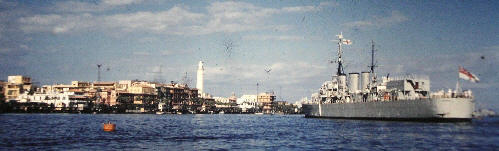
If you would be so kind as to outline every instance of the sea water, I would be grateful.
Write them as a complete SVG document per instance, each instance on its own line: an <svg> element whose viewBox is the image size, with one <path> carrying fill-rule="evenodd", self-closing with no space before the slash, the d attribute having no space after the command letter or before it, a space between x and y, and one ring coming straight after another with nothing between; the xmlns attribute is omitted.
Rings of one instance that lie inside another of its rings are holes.
<svg viewBox="0 0 499 151"><path fill-rule="evenodd" d="M425 150L495 150L499 148L499 118L488 118L474 120L470 123L433 123L355 120L325 119L306 118L302 115L233 115L229 114L213 115L175 115L135 114L0 114L0 150L404 150L408 149ZM106 132L102 130L103 123L109 122L116 123L116 132Z"/></svg>

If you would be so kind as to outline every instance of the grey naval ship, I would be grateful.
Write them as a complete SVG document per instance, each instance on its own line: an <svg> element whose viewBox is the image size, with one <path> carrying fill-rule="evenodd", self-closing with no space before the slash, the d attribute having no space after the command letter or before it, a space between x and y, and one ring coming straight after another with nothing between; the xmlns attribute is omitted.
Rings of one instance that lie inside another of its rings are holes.
<svg viewBox="0 0 499 151"><path fill-rule="evenodd" d="M471 121L475 105L471 90L459 91L459 80L456 86L456 90L449 90L446 92L442 90L435 92L430 92L430 81L428 77L411 75L399 77L382 77L379 81L376 77L374 59L374 41L372 44L372 49L370 71L358 73L353 72L345 75L344 70L342 56L342 45L349 45L352 41L344 39L342 34L338 34L338 42L337 65L337 72L330 81L325 81L320 88L318 92L313 94L310 100L306 101L303 105L303 110L305 117L324 118L356 119L377 120L425 121L448 122L452 122Z"/></svg>

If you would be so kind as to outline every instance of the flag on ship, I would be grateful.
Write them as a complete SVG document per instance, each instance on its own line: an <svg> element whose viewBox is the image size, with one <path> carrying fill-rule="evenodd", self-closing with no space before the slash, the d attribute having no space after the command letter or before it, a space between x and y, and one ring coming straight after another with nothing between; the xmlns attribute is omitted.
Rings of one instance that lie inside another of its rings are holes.
<svg viewBox="0 0 499 151"><path fill-rule="evenodd" d="M475 75L463 68L464 67L459 66L459 77L463 79L468 80L475 83L478 82L479 82L479 78Z"/></svg>

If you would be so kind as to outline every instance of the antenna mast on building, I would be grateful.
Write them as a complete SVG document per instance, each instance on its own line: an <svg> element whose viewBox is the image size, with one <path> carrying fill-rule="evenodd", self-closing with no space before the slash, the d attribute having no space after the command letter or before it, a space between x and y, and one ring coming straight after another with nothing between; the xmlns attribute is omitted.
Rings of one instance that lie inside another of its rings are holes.
<svg viewBox="0 0 499 151"><path fill-rule="evenodd" d="M182 82L187 85L190 85L192 80L190 77L189 79L188 72L185 72L185 73L182 79Z"/></svg>
<svg viewBox="0 0 499 151"><path fill-rule="evenodd" d="M101 80L101 68L102 64L97 64L98 70L98 76L97 81L100 82Z"/></svg>
<svg viewBox="0 0 499 151"><path fill-rule="evenodd" d="M162 78L162 65L159 65L159 70L157 72L153 72L155 77L154 78L154 82L162 83L164 82Z"/></svg>

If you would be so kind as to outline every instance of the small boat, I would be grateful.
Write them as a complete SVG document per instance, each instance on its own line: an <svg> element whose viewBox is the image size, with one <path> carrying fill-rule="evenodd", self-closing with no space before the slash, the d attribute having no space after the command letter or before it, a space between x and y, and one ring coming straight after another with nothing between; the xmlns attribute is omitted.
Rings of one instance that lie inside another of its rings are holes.
<svg viewBox="0 0 499 151"><path fill-rule="evenodd" d="M259 115L263 115L263 113L261 112L257 112L259 113L255 113L253 114Z"/></svg>
<svg viewBox="0 0 499 151"><path fill-rule="evenodd" d="M158 115L161 115L166 113L162 112L159 111L155 113Z"/></svg>
<svg viewBox="0 0 499 151"><path fill-rule="evenodd" d="M116 127L116 125L112 123L108 122L109 123L104 123L103 126L103 130L107 132L115 131Z"/></svg>

